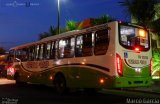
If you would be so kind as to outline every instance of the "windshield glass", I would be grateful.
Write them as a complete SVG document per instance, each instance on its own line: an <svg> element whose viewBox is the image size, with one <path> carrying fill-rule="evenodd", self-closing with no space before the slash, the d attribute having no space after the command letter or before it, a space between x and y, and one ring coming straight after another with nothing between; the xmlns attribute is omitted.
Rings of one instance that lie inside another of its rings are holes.
<svg viewBox="0 0 160 104"><path fill-rule="evenodd" d="M133 27L135 26L120 25L119 38L120 43L124 48L131 49L135 49L133 48L137 46L141 47L141 50L144 51L148 50L149 48L149 35L147 31L141 28Z"/></svg>

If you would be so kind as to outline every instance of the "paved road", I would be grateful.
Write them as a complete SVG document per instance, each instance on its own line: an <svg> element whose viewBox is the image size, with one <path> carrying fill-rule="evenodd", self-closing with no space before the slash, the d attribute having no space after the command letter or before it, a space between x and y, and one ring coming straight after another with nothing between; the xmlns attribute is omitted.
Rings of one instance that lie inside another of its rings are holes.
<svg viewBox="0 0 160 104"><path fill-rule="evenodd" d="M123 102L125 102L122 100L125 100L125 97L118 96L114 95L108 95L99 93L93 94L84 93L81 91L76 92L65 95L57 95L53 89L49 87L43 86L34 85L30 85L18 87L13 84L9 84L5 85L1 85L0 88L0 95L2 102L9 100L18 100L18 104L92 104L105 104L108 102L116 103Z"/></svg>
<svg viewBox="0 0 160 104"><path fill-rule="evenodd" d="M138 99L139 101L144 100L143 93L141 98L139 95L138 98L133 96L129 96L133 94L129 94L120 92L113 91L114 93L110 92L112 91L106 91L110 93L86 93L82 91L78 91L73 93L70 93L66 95L57 95L53 89L54 88L44 86L36 85L32 85L16 86L14 83L14 81L8 81L8 83L2 83L3 81L5 82L6 80L1 81L0 79L0 103L5 104L108 104L127 104L127 101ZM159 103L153 103L156 104L160 104L160 99L159 99L154 96L151 98L148 97L149 99L159 101ZM149 94L148 96L150 96ZM146 98L145 100L147 100ZM7 103L8 102L10 103Z"/></svg>

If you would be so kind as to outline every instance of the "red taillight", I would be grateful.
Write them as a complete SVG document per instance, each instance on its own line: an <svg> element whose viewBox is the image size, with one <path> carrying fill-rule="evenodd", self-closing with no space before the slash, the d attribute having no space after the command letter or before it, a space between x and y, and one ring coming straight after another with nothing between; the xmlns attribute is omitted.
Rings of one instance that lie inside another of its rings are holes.
<svg viewBox="0 0 160 104"><path fill-rule="evenodd" d="M139 53L141 49L139 48L141 47L136 47L135 46L134 51Z"/></svg>
<svg viewBox="0 0 160 104"><path fill-rule="evenodd" d="M7 68L7 74L10 75L14 75L16 71L14 67L11 66Z"/></svg>
<svg viewBox="0 0 160 104"><path fill-rule="evenodd" d="M135 49L135 51L139 51L140 50L137 46Z"/></svg>
<svg viewBox="0 0 160 104"><path fill-rule="evenodd" d="M120 56L121 55L116 54L116 58L117 70L119 76L122 76L123 74L122 64L122 60Z"/></svg>

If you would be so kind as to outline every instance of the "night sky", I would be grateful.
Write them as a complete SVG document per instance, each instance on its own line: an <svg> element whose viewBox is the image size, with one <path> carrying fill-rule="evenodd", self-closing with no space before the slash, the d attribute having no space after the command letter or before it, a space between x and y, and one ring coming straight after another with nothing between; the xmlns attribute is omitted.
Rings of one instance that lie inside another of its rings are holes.
<svg viewBox="0 0 160 104"><path fill-rule="evenodd" d="M4 48L8 49L17 45L19 45L30 42L37 41L40 33L46 32L50 29L49 28L51 25L55 27L57 26L57 0L0 0L0 47L4 47ZM126 14L125 8L119 5L118 2L123 0L59 0L61 1L60 6L60 14L61 18L60 19L61 27L64 27L67 20L73 20L78 22L88 18L94 18L107 14L112 17L118 20L126 21L130 21L130 17ZM28 5L29 3L30 1L30 6Z"/></svg>

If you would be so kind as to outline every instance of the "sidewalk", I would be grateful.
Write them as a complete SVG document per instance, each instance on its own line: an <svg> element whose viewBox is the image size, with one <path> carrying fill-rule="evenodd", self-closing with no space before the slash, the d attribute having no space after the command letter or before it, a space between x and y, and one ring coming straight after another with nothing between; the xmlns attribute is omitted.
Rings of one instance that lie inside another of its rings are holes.
<svg viewBox="0 0 160 104"><path fill-rule="evenodd" d="M0 85L9 84L14 84L15 82L15 80L9 80L4 78L0 78Z"/></svg>

